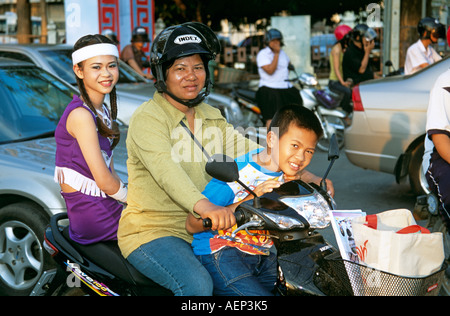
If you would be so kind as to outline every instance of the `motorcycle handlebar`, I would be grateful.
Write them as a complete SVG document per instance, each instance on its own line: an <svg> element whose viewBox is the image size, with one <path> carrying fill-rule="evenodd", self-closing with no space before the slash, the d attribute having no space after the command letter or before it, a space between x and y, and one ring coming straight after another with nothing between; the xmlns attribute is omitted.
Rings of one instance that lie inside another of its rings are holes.
<svg viewBox="0 0 450 316"><path fill-rule="evenodd" d="M241 210L238 209L234 214L239 227L243 222L245 222L245 213ZM202 220L203 226L203 227L207 228L211 228L212 226L212 222L210 218L206 218Z"/></svg>

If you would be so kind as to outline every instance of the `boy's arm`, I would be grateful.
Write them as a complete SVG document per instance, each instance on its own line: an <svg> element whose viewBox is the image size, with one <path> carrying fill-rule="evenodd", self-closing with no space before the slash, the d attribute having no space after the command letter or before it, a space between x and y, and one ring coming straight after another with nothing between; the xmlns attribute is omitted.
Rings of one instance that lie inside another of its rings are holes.
<svg viewBox="0 0 450 316"><path fill-rule="evenodd" d="M302 170L299 174L301 180L307 183L314 183L320 186L320 181L321 183L322 178L317 176L306 170ZM330 179L326 179L326 181L328 192L333 198L335 193L335 192L333 184L331 180ZM295 179L285 179L286 182Z"/></svg>
<svg viewBox="0 0 450 316"><path fill-rule="evenodd" d="M202 218L196 218L191 214L189 212L186 222L185 226L188 233L192 234L204 231L210 228L203 228ZM266 193L272 192L274 188L278 188L281 184L278 180L267 180L257 186L253 191L257 196L261 196ZM238 202L228 205L228 208L234 212L239 205L240 204L245 201L253 199L253 195L249 193L246 197ZM204 194L208 196L208 192L205 188Z"/></svg>

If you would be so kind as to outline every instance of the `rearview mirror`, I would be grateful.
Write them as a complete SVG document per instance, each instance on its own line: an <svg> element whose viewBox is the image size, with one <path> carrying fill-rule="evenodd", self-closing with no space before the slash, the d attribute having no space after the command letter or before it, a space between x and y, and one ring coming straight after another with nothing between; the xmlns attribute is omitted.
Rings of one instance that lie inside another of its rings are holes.
<svg viewBox="0 0 450 316"><path fill-rule="evenodd" d="M322 189L326 192L327 192L327 188L326 179L333 165L335 160L339 158L339 146L337 140L336 134L333 134L330 139L328 155L328 160L331 161L321 181L320 185Z"/></svg>
<svg viewBox="0 0 450 316"><path fill-rule="evenodd" d="M337 140L336 134L333 134L331 137L329 145L328 158L329 161L333 159L338 159L339 157L339 146Z"/></svg>
<svg viewBox="0 0 450 316"><path fill-rule="evenodd" d="M239 180L239 174L238 167L235 161L231 157L221 154L214 154L207 163L205 167L206 172L212 177L224 182L233 182Z"/></svg>
<svg viewBox="0 0 450 316"><path fill-rule="evenodd" d="M254 208L261 208L259 197L249 188L243 183L239 179L239 172L237 164L231 157L221 154L214 154L208 161L205 167L207 173L214 178L224 182L237 182L243 187L251 194L254 196L253 203Z"/></svg>

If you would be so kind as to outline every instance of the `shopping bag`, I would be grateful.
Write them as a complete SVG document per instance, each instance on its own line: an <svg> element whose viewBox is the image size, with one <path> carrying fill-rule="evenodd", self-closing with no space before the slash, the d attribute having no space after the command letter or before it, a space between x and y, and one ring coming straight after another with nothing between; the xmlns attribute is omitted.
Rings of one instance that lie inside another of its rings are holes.
<svg viewBox="0 0 450 316"><path fill-rule="evenodd" d="M444 256L443 236L441 232L431 233L426 229L417 225L410 211L406 209L398 209L383 212L375 215L354 218L352 224L356 248L360 262L370 267L386 272L401 276L414 277L423 277L439 270L443 264Z"/></svg>

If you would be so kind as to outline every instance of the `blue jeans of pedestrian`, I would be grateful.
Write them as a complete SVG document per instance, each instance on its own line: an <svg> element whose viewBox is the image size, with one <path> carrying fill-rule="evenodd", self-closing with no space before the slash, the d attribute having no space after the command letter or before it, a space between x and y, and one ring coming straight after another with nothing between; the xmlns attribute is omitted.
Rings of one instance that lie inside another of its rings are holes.
<svg viewBox="0 0 450 316"><path fill-rule="evenodd" d="M277 278L277 261L276 254L272 253L268 256L260 255L250 255L232 247L227 247L213 254L197 256L206 269L208 270L213 280L214 288L214 295L223 296L272 296Z"/></svg>
<svg viewBox="0 0 450 316"><path fill-rule="evenodd" d="M439 211L447 228L447 230L450 234L450 164L440 157L438 153L434 151L429 168L426 173L426 178L429 185L431 191L435 193L438 197L440 202Z"/></svg>
<svg viewBox="0 0 450 316"><path fill-rule="evenodd" d="M177 296L212 296L213 288L212 280L208 272L197 259L189 243L177 237L164 237L152 241L139 247L130 254L127 259L137 270L155 282L172 291Z"/></svg>

